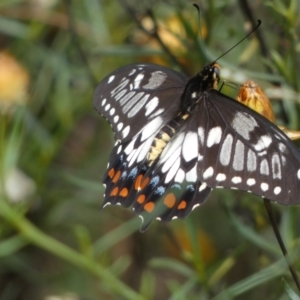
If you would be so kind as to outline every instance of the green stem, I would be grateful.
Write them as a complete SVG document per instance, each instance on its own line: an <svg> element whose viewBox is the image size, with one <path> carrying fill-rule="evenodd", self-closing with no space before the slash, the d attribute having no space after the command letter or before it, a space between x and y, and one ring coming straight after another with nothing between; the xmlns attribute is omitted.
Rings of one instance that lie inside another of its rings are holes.
<svg viewBox="0 0 300 300"><path fill-rule="evenodd" d="M102 280L102 285L117 293L125 299L131 299L145 300L145 298L140 295L123 283L100 265L89 257L84 256L42 232L31 223L23 216L16 211L13 207L2 198L0 201L0 216L15 227L20 233L24 237L34 244L51 253L78 267L86 270L101 280Z"/></svg>

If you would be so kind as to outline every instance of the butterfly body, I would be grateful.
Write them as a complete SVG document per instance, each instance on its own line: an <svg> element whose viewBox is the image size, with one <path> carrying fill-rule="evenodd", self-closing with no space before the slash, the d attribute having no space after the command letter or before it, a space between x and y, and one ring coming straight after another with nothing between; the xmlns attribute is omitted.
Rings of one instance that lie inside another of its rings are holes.
<svg viewBox="0 0 300 300"><path fill-rule="evenodd" d="M198 74L189 80L181 74L168 68L152 64L130 65L117 70L103 80L98 86L94 95L94 106L110 123L115 134L116 143L110 157L108 168L104 176L104 183L106 187L106 193L103 205L110 204L120 204L126 207L131 206L138 215L142 214L145 221L142 229L146 229L150 222L156 218L167 221L177 218L184 218L191 210L205 201L213 187L224 187L248 191L277 202L288 205L300 202L300 153L294 144L274 125L263 117L245 106L215 90L219 80L219 67L215 62L207 66Z"/></svg>

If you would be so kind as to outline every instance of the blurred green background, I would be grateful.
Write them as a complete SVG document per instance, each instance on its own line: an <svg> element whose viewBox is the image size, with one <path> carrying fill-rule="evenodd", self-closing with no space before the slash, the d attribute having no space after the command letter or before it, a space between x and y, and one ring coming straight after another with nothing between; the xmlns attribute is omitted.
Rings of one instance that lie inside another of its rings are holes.
<svg viewBox="0 0 300 300"><path fill-rule="evenodd" d="M198 1L80 0L67 1L47 0L1 0L0 6L0 300L27 299L64 300L93 299L298 299L296 289L276 241L260 198L238 191L214 190L206 204L194 211L184 220L165 224L157 221L143 234L139 232L140 219L129 210L119 207L109 207L99 212L104 190L101 182L114 141L110 126L92 108L92 94L98 82L117 68L130 63L151 62L162 64L190 75L196 74L209 60L214 60L243 38L259 18L263 23L256 32L218 61L222 68L221 79L240 84L249 79L256 81L270 97L278 124L300 130L299 114L300 92L300 5L298 0L251 1L223 0ZM300 207L284 207L274 204L275 216L296 270L300 273ZM239 89L226 86L222 91L234 98ZM200 22L196 10L192 5L195 1L201 7Z"/></svg>

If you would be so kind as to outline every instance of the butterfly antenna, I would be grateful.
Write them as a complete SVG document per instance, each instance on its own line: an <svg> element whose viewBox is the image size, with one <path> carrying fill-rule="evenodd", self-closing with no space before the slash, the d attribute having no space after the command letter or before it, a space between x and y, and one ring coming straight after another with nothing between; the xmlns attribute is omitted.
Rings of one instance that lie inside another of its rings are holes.
<svg viewBox="0 0 300 300"><path fill-rule="evenodd" d="M229 49L215 60L214 62L218 61L221 58L237 46L241 43L247 38L255 31L257 30L257 29L261 24L261 20L257 20L258 23L246 36L236 44Z"/></svg>
<svg viewBox="0 0 300 300"><path fill-rule="evenodd" d="M200 35L200 48L202 49L204 57L206 58L207 62L209 62L205 47L204 46L204 42L203 44L204 39L202 35L201 26L201 20L200 7L197 5L199 4L193 3L193 5L196 9L198 13L198 28Z"/></svg>

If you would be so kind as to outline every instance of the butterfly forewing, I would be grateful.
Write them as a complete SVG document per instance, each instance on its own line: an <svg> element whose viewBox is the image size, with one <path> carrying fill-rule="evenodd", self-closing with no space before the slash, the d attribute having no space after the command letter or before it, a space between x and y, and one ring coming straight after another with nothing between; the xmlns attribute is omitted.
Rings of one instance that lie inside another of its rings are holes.
<svg viewBox="0 0 300 300"><path fill-rule="evenodd" d="M97 111L106 118L112 127L116 140L126 141L130 140L156 117L160 116L163 124L169 122L179 110L180 98L187 80L185 76L168 68L151 64L136 64L123 67L115 71L104 79L97 87L94 96L94 106Z"/></svg>
<svg viewBox="0 0 300 300"><path fill-rule="evenodd" d="M205 125L199 120L198 127L198 131L201 132L200 139L203 140L203 150L199 149L199 153L204 153L198 165L198 174L199 180L205 182L211 187L225 187L238 189L251 192L282 204L294 204L300 202L299 186L300 164L300 154L297 148L276 126L260 115L220 93L212 89L205 101L209 109L208 121ZM201 104L197 109L201 110Z"/></svg>

